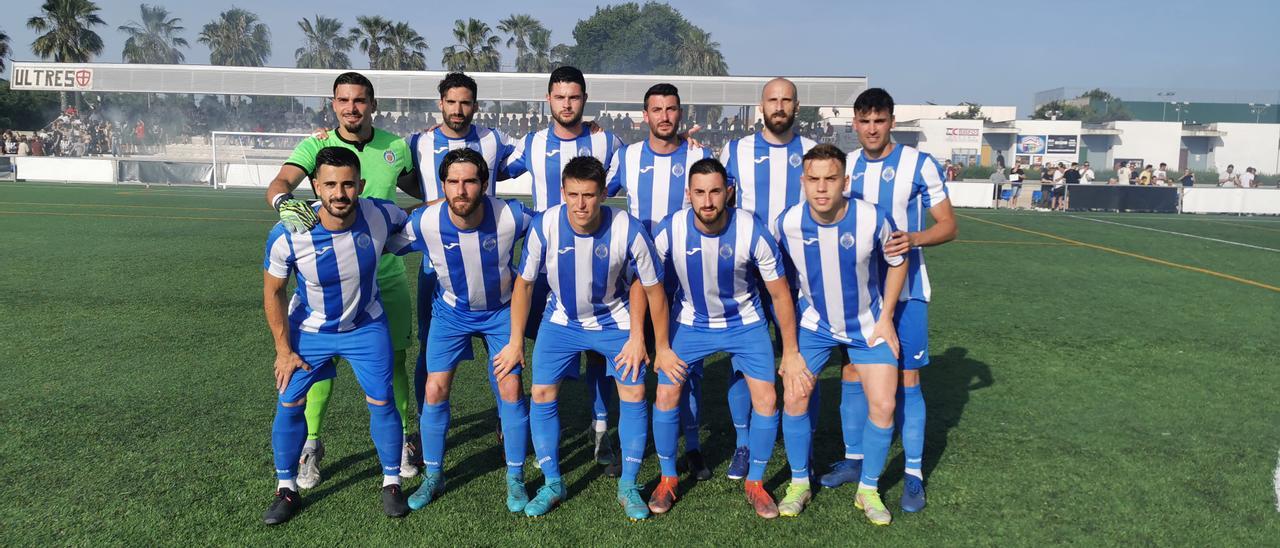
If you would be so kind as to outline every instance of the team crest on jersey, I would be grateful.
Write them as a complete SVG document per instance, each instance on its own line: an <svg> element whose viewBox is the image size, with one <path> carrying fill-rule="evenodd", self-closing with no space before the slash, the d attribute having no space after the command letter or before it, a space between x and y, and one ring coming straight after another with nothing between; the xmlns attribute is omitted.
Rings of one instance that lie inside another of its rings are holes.
<svg viewBox="0 0 1280 548"><path fill-rule="evenodd" d="M482 242L482 248L487 251L491 251L496 248L497 244L497 239L492 237L487 239Z"/></svg>
<svg viewBox="0 0 1280 548"><path fill-rule="evenodd" d="M607 258L609 254L609 250L607 245L601 243L596 246L594 252L597 257L601 259Z"/></svg>
<svg viewBox="0 0 1280 548"><path fill-rule="evenodd" d="M732 247L727 243L723 243L720 247L718 253L721 258L727 259L733 255L734 251Z"/></svg>
<svg viewBox="0 0 1280 548"><path fill-rule="evenodd" d="M384 160L389 164L394 164L397 158L395 152L391 150L384 151Z"/></svg>
<svg viewBox="0 0 1280 548"><path fill-rule="evenodd" d="M362 248L367 248L372 245L372 241L371 237L367 234L362 233L357 236L356 241L357 245Z"/></svg>
<svg viewBox="0 0 1280 548"><path fill-rule="evenodd" d="M794 153L789 156L788 163L793 167L798 167L802 164L802 159L801 155L797 153Z"/></svg>
<svg viewBox="0 0 1280 548"><path fill-rule="evenodd" d="M896 174L895 169L891 166L886 166L882 172L881 177L883 181L888 182L892 181Z"/></svg>
<svg viewBox="0 0 1280 548"><path fill-rule="evenodd" d="M683 176L685 172L685 170L682 164L677 163L672 166L671 171L673 177L679 178Z"/></svg>
<svg viewBox="0 0 1280 548"><path fill-rule="evenodd" d="M592 152L590 148L586 147L580 147L577 152L578 156L591 156Z"/></svg>
<svg viewBox="0 0 1280 548"><path fill-rule="evenodd" d="M476 152L481 152L481 148L479 142L466 142L466 148L470 149Z"/></svg>
<svg viewBox="0 0 1280 548"><path fill-rule="evenodd" d="M840 246L847 250L854 246L855 242L854 236L848 232L844 232L840 237L838 241Z"/></svg>

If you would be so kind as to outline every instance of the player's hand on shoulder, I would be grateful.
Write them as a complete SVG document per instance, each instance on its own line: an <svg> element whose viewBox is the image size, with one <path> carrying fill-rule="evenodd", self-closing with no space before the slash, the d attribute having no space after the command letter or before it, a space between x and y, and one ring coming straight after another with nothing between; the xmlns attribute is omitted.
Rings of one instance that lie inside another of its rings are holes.
<svg viewBox="0 0 1280 548"><path fill-rule="evenodd" d="M664 349L657 352L655 356L654 363L655 370L663 372L668 378L678 383L683 383L687 377L688 369L688 365L684 362L670 349Z"/></svg>
<svg viewBox="0 0 1280 548"><path fill-rule="evenodd" d="M902 255L911 249L910 236L908 232L902 231L894 231L891 235L890 239L884 248L885 254L891 257Z"/></svg>
<svg viewBox="0 0 1280 548"><path fill-rule="evenodd" d="M274 374L278 393L283 394L290 381L292 375L299 367L305 371L311 371L311 366L304 361L298 354L290 350L286 353L279 353L278 351L274 364Z"/></svg>
<svg viewBox="0 0 1280 548"><path fill-rule="evenodd" d="M701 124L696 124L684 133L679 136L687 141L691 148L692 147L705 148L702 142L694 137L694 134L702 129Z"/></svg>
<svg viewBox="0 0 1280 548"><path fill-rule="evenodd" d="M285 194L278 201L276 205L280 221L292 233L308 232L320 221L314 209L306 201L296 198L290 194Z"/></svg>
<svg viewBox="0 0 1280 548"><path fill-rule="evenodd" d="M312 137L313 137L319 140L324 140L328 139L329 135L329 129L321 127L312 132Z"/></svg>

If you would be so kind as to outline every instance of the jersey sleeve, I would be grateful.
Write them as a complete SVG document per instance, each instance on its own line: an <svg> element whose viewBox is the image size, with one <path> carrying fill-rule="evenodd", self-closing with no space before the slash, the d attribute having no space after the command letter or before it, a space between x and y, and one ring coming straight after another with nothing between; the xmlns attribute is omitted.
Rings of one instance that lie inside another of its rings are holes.
<svg viewBox="0 0 1280 548"><path fill-rule="evenodd" d="M411 214L399 225L399 229L391 233L385 245L384 252L399 255L404 255L416 251L426 251L419 229L421 219L421 215L425 208L419 208Z"/></svg>
<svg viewBox="0 0 1280 548"><path fill-rule="evenodd" d="M922 198L922 203L926 209L947 199L949 195L945 185L942 169L932 155L924 154L915 179L916 191Z"/></svg>
<svg viewBox="0 0 1280 548"><path fill-rule="evenodd" d="M536 213L517 199L510 199L506 201L515 221L517 237L525 235L529 229Z"/></svg>
<svg viewBox="0 0 1280 548"><path fill-rule="evenodd" d="M507 164L516 152L518 146L518 142L501 130L493 129L492 132L494 134L497 147L497 151L493 168L497 171L495 180L504 180L513 177L508 173Z"/></svg>
<svg viewBox="0 0 1280 548"><path fill-rule="evenodd" d="M546 240L541 228L543 213L533 218L531 227L526 234L525 240L521 255L520 276L528 282L535 282L542 268L546 252Z"/></svg>
<svg viewBox="0 0 1280 548"><path fill-rule="evenodd" d="M891 218L878 208L876 208L877 225L876 244L885 262L891 266L897 266L902 264L906 259L906 254L890 257L885 251L886 247L891 238L892 233L898 230Z"/></svg>
<svg viewBox="0 0 1280 548"><path fill-rule="evenodd" d="M407 141L403 138L396 138L391 144L390 148L394 153L396 157L400 175L413 173L415 167L411 151Z"/></svg>
<svg viewBox="0 0 1280 548"><path fill-rule="evenodd" d="M304 171L310 178L315 171L315 159L317 154L324 146L323 142L313 136L309 136L301 141L294 149L285 162L286 165L295 165Z"/></svg>
<svg viewBox="0 0 1280 548"><path fill-rule="evenodd" d="M625 150L614 158L614 165L610 166L606 187L606 192L607 196L612 197L616 196L625 188L626 172L626 155ZM630 202L631 197L627 197Z"/></svg>
<svg viewBox="0 0 1280 548"><path fill-rule="evenodd" d="M654 234L653 241L655 252L655 259L662 264L668 264L670 257L671 241L670 236L671 232L670 228L671 222L671 217L669 216L654 227Z"/></svg>
<svg viewBox="0 0 1280 548"><path fill-rule="evenodd" d="M751 254L761 278L766 282L772 281L786 275L786 271L780 249L775 238L770 235L764 224L753 218L755 225Z"/></svg>
<svg viewBox="0 0 1280 548"><path fill-rule="evenodd" d="M287 278L294 267L294 258L289 243L288 231L281 224L277 224L269 234L265 250L263 268L272 276L278 278Z"/></svg>
<svg viewBox="0 0 1280 548"><path fill-rule="evenodd" d="M643 286L649 287L662 283L664 273L660 265L656 260L656 253L653 242L637 220L631 219L628 237L628 258L631 264L633 273Z"/></svg>
<svg viewBox="0 0 1280 548"><path fill-rule="evenodd" d="M620 166L623 160L622 150L624 146L620 138L609 132L608 147L605 164L607 169L606 184L607 196L612 197L617 195L621 190L621 185L615 186L614 182L621 171Z"/></svg>
<svg viewBox="0 0 1280 548"><path fill-rule="evenodd" d="M522 139L516 142L505 163L501 164L500 176L505 176L505 178L513 178L518 177L529 170L527 156L531 146L531 142L536 133L531 132Z"/></svg>
<svg viewBox="0 0 1280 548"><path fill-rule="evenodd" d="M735 187L735 191L740 190L736 188L737 184L737 176L734 161L734 151L736 148L737 140L731 140L722 150L719 160L726 170L728 177L726 184L730 187ZM735 198L739 193L735 192Z"/></svg>

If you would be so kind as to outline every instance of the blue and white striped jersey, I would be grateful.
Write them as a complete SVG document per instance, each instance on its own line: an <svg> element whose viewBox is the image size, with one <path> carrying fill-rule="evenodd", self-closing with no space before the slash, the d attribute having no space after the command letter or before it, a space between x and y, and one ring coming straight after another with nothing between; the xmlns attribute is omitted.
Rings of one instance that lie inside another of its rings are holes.
<svg viewBox="0 0 1280 548"><path fill-rule="evenodd" d="M797 135L787 144L777 145L770 143L759 132L731 141L722 151L720 160L729 174L729 184L736 186L737 207L754 214L770 226L783 209L802 203L804 198L801 176L803 172L803 157L816 143L811 139Z"/></svg>
<svg viewBox="0 0 1280 548"><path fill-rule="evenodd" d="M868 161L861 148L848 154L846 169L850 179L850 189L846 196L865 200L885 210L897 226L909 232L923 231L926 227L925 210L949 198L941 167L932 156L911 146L897 144L885 159ZM931 288L921 248L913 248L906 255L909 260L907 281L899 300L913 299L927 301L931 299Z"/></svg>
<svg viewBox="0 0 1280 548"><path fill-rule="evenodd" d="M527 234L522 256L520 274L526 281L533 282L544 268L550 288L550 295L545 318L552 323L587 330L630 329L629 292L631 281L638 278L646 288L662 282L662 272L656 261L652 241L638 221L622 210L606 206L601 207L600 225L594 233L587 235L577 234L568 223L566 206L556 205L535 217Z"/></svg>
<svg viewBox="0 0 1280 548"><path fill-rule="evenodd" d="M516 148L515 142L499 130L472 125L466 137L462 139L456 139L446 136L439 127L427 133L415 133L410 136L408 143L412 156L413 165L418 174L425 201L429 202L443 197L442 182L439 177L439 168L444 156L451 150L465 147L479 152L485 159L489 172L489 177L487 191L488 195L496 195L496 183L500 169Z"/></svg>
<svg viewBox="0 0 1280 548"><path fill-rule="evenodd" d="M708 328L722 328L754 324L764 318L756 275L768 283L785 274L780 250L764 223L750 213L732 207L726 211L730 221L719 234L706 234L696 227L696 213L690 208L685 208L668 217L657 226L654 244L659 258L679 283L673 313L676 320L685 325ZM668 276L667 284L677 283Z"/></svg>
<svg viewBox="0 0 1280 548"><path fill-rule="evenodd" d="M402 229L408 216L392 202L374 198L359 198L356 202L356 221L350 229L334 233L317 224L310 232L294 234L279 223L269 232L263 268L273 277L284 278L294 272L297 285L289 306L288 317L292 327L305 332L342 332L352 330L382 318L384 314L376 281L378 264L388 238ZM320 204L312 206L319 212Z"/></svg>
<svg viewBox="0 0 1280 548"><path fill-rule="evenodd" d="M789 260L793 283L799 290L798 308L801 328L830 335L837 340L848 343L857 341L869 346L869 337L880 314L883 290L880 263L902 264L903 256L887 257L882 250L894 227L883 211L868 202L850 199L844 219L830 225L819 224L812 216L808 203L787 208L774 224L777 241Z"/></svg>
<svg viewBox="0 0 1280 548"><path fill-rule="evenodd" d="M534 213L517 200L505 200L484 196L484 218L478 227L468 230L459 229L449 215L447 202L441 202L413 211L402 231L392 236L387 245L387 251L402 254L417 250L424 253L424 260L433 266L439 278L435 298L457 310L465 312L494 310L507 306L510 302L514 279L513 259L516 241L525 235Z"/></svg>
<svg viewBox="0 0 1280 548"><path fill-rule="evenodd" d="M659 154L654 152L647 139L626 146L619 155L616 173L609 183L609 195L616 195L620 189L625 188L629 211L653 235L654 226L673 213L688 205L686 191L689 169L694 163L710 156L710 151L700 147L693 147L686 140L671 154Z"/></svg>
<svg viewBox="0 0 1280 548"><path fill-rule="evenodd" d="M616 156L624 143L610 131L603 131L593 134L585 123L578 138L571 140L561 140L549 127L529 134L518 142L505 167L509 177L517 177L528 171L533 176L532 187L533 210L544 211L553 206L561 203L561 172L568 161L579 156L593 156L602 162L607 172L606 181L612 180L616 168Z"/></svg>

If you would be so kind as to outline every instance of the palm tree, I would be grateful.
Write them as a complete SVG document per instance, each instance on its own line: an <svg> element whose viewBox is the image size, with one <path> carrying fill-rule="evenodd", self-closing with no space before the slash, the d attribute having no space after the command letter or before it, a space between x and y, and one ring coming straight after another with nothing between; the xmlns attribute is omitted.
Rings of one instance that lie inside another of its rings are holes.
<svg viewBox="0 0 1280 548"><path fill-rule="evenodd" d="M676 47L676 54L680 73L687 75L720 76L728 75L728 69L722 54L719 50L720 44L711 40L711 34L693 26L688 26L679 33L679 42Z"/></svg>
<svg viewBox="0 0 1280 548"><path fill-rule="evenodd" d="M497 29L509 35L506 45L507 48L515 47L517 55L516 70L520 72L535 72L537 71L523 69L520 65L527 55L531 47L531 42L535 33L546 30L540 21L528 14L513 14L506 19L500 20Z"/></svg>
<svg viewBox="0 0 1280 548"><path fill-rule="evenodd" d="M392 25L390 21L380 16L357 16L357 25L350 30L350 37L357 46L359 50L367 55L369 59L369 69L378 68L383 44Z"/></svg>
<svg viewBox="0 0 1280 548"><path fill-rule="evenodd" d="M238 8L233 8L221 13L218 19L204 25L198 38L199 42L210 48L210 64L225 66L263 66L271 54L270 32L266 25L260 22L257 14ZM228 107L233 99L228 96Z"/></svg>
<svg viewBox="0 0 1280 548"><path fill-rule="evenodd" d="M399 22L390 26L385 38L385 48L381 51L378 68L386 70L426 70L425 51L430 48L424 38L419 34L406 22ZM396 99L396 108L398 112L405 112L403 99Z"/></svg>
<svg viewBox="0 0 1280 548"><path fill-rule="evenodd" d="M528 46L529 51L516 61L516 71L521 72L549 72L558 66L564 63L570 49L568 45L561 43L551 48L550 41L551 32L543 27L530 34Z"/></svg>
<svg viewBox="0 0 1280 548"><path fill-rule="evenodd" d="M0 73L2 73L5 66L3 61L11 55L10 44L10 37L2 31L0 31Z"/></svg>
<svg viewBox="0 0 1280 548"><path fill-rule="evenodd" d="M103 47L102 39L91 27L106 24L98 15L99 7L91 0L46 0L41 9L41 15L28 18L27 27L42 34L33 41L32 48L34 53L44 59L52 58L56 62L84 63L89 61L91 57L101 54ZM67 106L66 92L60 92L60 104L63 111Z"/></svg>
<svg viewBox="0 0 1280 548"><path fill-rule="evenodd" d="M184 30L180 18L170 18L167 9L161 6L150 6L144 3L140 6L141 22L131 21L126 25L117 28L130 36L125 43L122 57L126 63L159 64L178 64L183 62L185 57L178 47L189 47L188 40L176 35Z"/></svg>
<svg viewBox="0 0 1280 548"><path fill-rule="evenodd" d="M305 45L294 52L298 68L332 69L347 69L352 66L347 52L354 46L355 38L343 32L343 25L339 20L316 15L313 22L304 18L297 22L304 34Z"/></svg>
<svg viewBox="0 0 1280 548"><path fill-rule="evenodd" d="M470 18L465 22L456 19L453 34L458 43L445 49L442 61L450 71L495 71L499 70L500 54L497 49L500 42L499 37L492 35L490 27L480 20Z"/></svg>

